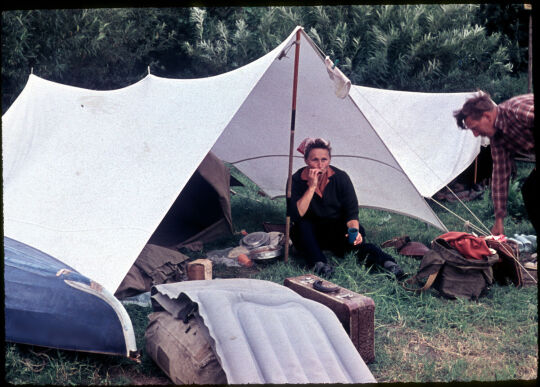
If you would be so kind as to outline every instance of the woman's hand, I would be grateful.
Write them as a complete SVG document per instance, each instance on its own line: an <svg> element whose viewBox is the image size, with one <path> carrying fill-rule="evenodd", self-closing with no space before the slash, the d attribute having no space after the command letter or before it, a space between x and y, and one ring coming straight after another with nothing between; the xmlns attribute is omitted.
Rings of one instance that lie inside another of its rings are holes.
<svg viewBox="0 0 540 387"><path fill-rule="evenodd" d="M357 235L357 236L353 244L354 245L358 245L362 243L363 241L363 239L361 234L360 231Z"/></svg>
<svg viewBox="0 0 540 387"><path fill-rule="evenodd" d="M354 242L353 241L353 245L358 245L362 243L363 242L363 238L360 232L359 231ZM349 234L346 234L345 237L348 238L349 236Z"/></svg>
<svg viewBox="0 0 540 387"><path fill-rule="evenodd" d="M322 170L317 168L310 168L308 171L308 179L307 183L309 187L316 188L318 184L319 180L319 178L322 174Z"/></svg>
<svg viewBox="0 0 540 387"><path fill-rule="evenodd" d="M349 228L354 228L358 229L360 228L358 220L354 219L350 219L346 224L348 229ZM363 241L362 233L358 232L357 236L354 242L353 241L353 245L358 245L362 243ZM348 238L348 232L346 235L346 238Z"/></svg>

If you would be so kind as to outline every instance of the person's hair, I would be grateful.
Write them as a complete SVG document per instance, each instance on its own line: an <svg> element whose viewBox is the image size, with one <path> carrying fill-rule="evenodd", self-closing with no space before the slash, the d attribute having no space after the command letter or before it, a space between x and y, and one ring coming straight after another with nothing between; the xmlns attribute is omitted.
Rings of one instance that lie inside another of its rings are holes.
<svg viewBox="0 0 540 387"><path fill-rule="evenodd" d="M467 117L471 117L474 120L479 120L484 112L490 111L494 109L496 105L495 104L490 97L488 93L481 91L479 91L476 95L468 99L465 103L461 109L454 111L453 115L456 120L458 126L463 129L467 129L464 121Z"/></svg>
<svg viewBox="0 0 540 387"><path fill-rule="evenodd" d="M305 149L304 156L305 160L307 160L312 149L317 149L315 148L322 149L326 149L331 157L331 151L330 142L321 138L316 138L315 140L307 145Z"/></svg>

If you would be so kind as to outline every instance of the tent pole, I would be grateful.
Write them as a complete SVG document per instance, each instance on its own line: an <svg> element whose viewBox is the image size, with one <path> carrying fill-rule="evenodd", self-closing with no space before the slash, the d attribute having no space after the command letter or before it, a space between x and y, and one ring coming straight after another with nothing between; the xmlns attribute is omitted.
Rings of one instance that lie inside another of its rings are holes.
<svg viewBox="0 0 540 387"><path fill-rule="evenodd" d="M478 155L475 159L474 174L474 182L472 183L476 184L477 182L477 176L478 160Z"/></svg>
<svg viewBox="0 0 540 387"><path fill-rule="evenodd" d="M288 204L291 198L292 175L293 159L294 138L295 130L296 108L297 87L298 79L299 50L300 48L300 35L301 31L299 28L296 33L294 69L293 83L292 104L291 118L290 139L288 173L287 183L286 202ZM284 260L287 264L289 253L290 227L290 216L286 215L284 256Z"/></svg>

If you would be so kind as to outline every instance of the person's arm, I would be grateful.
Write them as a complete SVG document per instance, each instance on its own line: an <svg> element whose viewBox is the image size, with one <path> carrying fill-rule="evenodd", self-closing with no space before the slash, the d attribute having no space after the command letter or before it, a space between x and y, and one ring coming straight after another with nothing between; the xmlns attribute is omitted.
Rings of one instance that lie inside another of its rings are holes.
<svg viewBox="0 0 540 387"><path fill-rule="evenodd" d="M319 174L320 170L313 168L314 169L309 169L308 174L308 179L307 183L308 187L304 194L298 199L296 203L299 215L303 217L307 211L315 193L319 178Z"/></svg>
<svg viewBox="0 0 540 387"><path fill-rule="evenodd" d="M314 195L315 191L315 187L308 186L308 188L302 197L296 203L298 211L300 217L303 217L307 211L309 207L309 205Z"/></svg>
<svg viewBox="0 0 540 387"><path fill-rule="evenodd" d="M494 224L491 230L491 233L494 235L500 235L504 234L504 217L496 217L495 220Z"/></svg>
<svg viewBox="0 0 540 387"><path fill-rule="evenodd" d="M340 189L345 210L345 218L349 219L346 224L348 228L355 228L359 229L358 234L353 244L356 245L363 243L363 237L360 231L360 227L358 217L358 201L354 187L350 178L346 173L342 178L341 183L342 185Z"/></svg>

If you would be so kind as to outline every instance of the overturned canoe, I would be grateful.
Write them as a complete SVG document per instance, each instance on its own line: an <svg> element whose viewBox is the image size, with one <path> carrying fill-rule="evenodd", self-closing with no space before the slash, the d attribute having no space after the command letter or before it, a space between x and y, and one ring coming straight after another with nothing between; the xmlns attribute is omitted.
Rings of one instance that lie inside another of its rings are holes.
<svg viewBox="0 0 540 387"><path fill-rule="evenodd" d="M70 350L127 356L134 359L138 358L134 331L130 318L123 306L112 294L95 282L79 273L69 266L43 252L8 237L4 237L4 280L5 302L5 341Z"/></svg>

